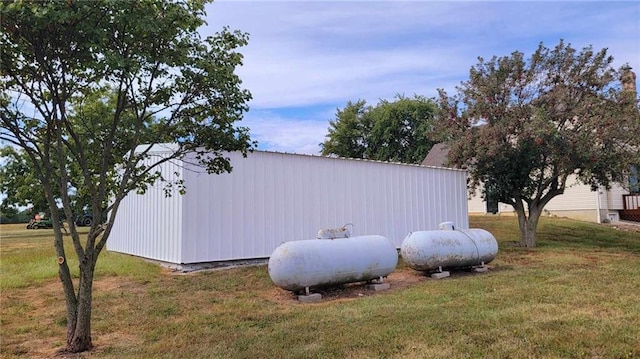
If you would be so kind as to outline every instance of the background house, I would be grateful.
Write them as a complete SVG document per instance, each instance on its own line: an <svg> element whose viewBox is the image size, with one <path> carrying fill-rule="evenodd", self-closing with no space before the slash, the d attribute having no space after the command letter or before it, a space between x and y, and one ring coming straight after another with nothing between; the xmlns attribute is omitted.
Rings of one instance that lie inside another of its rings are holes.
<svg viewBox="0 0 640 359"><path fill-rule="evenodd" d="M608 190L602 188L598 191L592 191L590 186L578 183L575 176L570 176L567 180L567 186L563 195L554 198L544 207L544 214L552 216L565 217L594 222L617 221L622 219L640 221L640 209L639 204L640 194L632 194L627 190L618 185L614 185ZM513 207L490 198L486 200L482 198L480 188L468 198L469 214L485 214L490 213L515 214ZM422 164L426 166L439 166L446 167L447 161L448 147L444 144L437 144L429 152ZM637 183L637 176L630 179L632 183Z"/></svg>

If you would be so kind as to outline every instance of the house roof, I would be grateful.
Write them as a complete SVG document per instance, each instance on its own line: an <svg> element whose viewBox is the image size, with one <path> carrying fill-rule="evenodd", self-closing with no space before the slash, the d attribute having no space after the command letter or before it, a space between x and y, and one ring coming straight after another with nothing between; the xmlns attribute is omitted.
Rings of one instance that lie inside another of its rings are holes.
<svg viewBox="0 0 640 359"><path fill-rule="evenodd" d="M443 143L439 143L434 145L425 158L422 162L423 166L448 167L447 164L447 156L449 151L449 147Z"/></svg>

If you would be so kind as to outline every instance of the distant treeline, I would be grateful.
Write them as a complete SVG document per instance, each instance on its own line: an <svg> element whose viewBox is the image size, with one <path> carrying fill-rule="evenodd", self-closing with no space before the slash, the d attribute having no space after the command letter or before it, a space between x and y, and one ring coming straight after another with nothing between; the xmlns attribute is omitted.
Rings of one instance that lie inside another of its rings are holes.
<svg viewBox="0 0 640 359"><path fill-rule="evenodd" d="M20 212L0 212L0 224L26 223L27 223L33 218L33 214L28 210Z"/></svg>

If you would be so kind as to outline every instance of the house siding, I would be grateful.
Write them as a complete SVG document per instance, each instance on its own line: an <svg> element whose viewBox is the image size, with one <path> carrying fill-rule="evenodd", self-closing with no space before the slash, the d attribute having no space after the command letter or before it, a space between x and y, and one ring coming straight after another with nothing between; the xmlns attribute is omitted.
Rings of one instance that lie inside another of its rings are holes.
<svg viewBox="0 0 640 359"><path fill-rule="evenodd" d="M575 176L570 176L567 180L567 185L563 194L552 199L545 207L548 211L568 211L595 210L598 208L596 192L591 190L590 186L578 183ZM602 197L601 202L600 206L602 206Z"/></svg>
<svg viewBox="0 0 640 359"><path fill-rule="evenodd" d="M609 191L606 191L606 196L605 200L606 208L610 210L624 210L623 195L631 193L629 191L618 185L613 184Z"/></svg>
<svg viewBox="0 0 640 359"><path fill-rule="evenodd" d="M618 211L623 209L622 195L630 193L620 186L613 184L610 190L600 189L599 193L592 191L590 186L579 183L575 176L570 176L567 180L567 185L564 194L553 198L544 208L544 215L565 217L594 222L598 222L598 209L600 209L600 220L617 219ZM482 214L486 213L486 202L480 197L480 189L477 189L474 196L469 198L469 208L470 214ZM503 203L499 203L499 212L503 214L515 214L512 207Z"/></svg>

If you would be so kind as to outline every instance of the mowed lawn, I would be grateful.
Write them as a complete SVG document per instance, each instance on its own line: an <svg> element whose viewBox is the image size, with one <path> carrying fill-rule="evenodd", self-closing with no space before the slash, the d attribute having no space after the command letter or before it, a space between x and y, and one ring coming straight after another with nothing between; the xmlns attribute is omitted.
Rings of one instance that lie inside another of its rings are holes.
<svg viewBox="0 0 640 359"><path fill-rule="evenodd" d="M320 303L306 304L297 302L291 294L273 286L265 265L185 274L174 273L155 264L130 256L107 252L99 259L94 297L93 341L96 347L92 352L75 356L79 358L597 358L640 358L640 232L621 230L608 226L555 218L542 218L539 230L539 247L532 250L513 246L518 237L516 218L511 217L480 216L471 218L471 227L489 230L500 242L500 250L488 273L453 272L451 277L439 280L421 276L401 263L394 274L417 275L422 279L402 287L374 293L364 291L356 296L327 296ZM59 282L51 230L26 230L23 225L1 225L0 230L0 358L48 358L63 346L65 334L64 300Z"/></svg>

